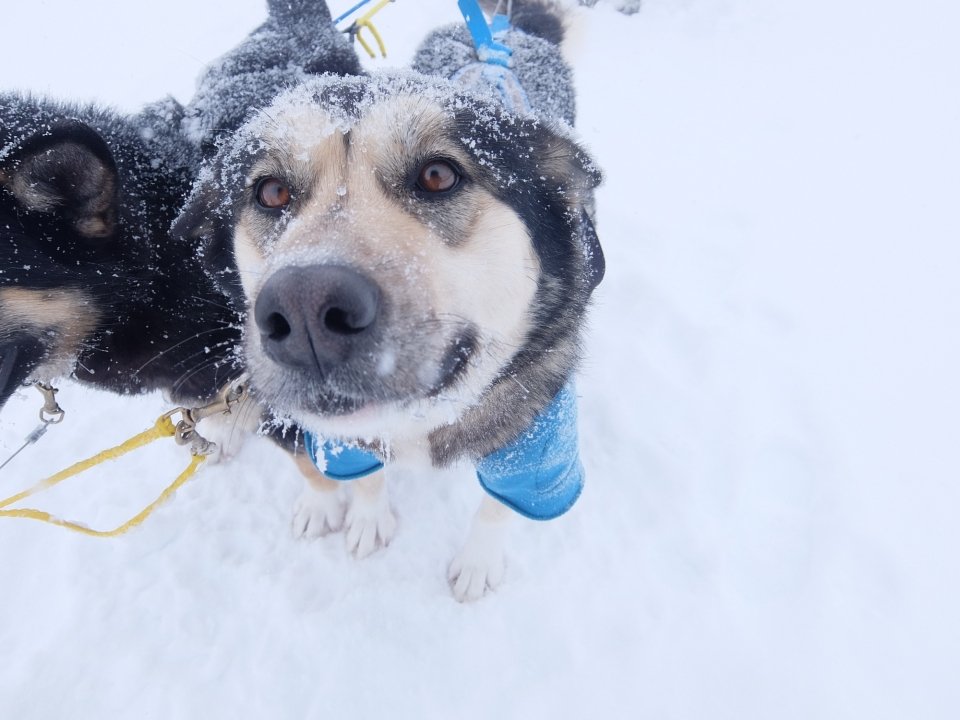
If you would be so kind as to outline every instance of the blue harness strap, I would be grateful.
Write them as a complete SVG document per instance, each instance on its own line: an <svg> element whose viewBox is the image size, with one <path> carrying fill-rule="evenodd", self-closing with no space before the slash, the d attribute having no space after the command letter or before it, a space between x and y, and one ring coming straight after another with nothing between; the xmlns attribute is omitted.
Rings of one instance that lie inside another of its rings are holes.
<svg viewBox="0 0 960 720"><path fill-rule="evenodd" d="M507 67L509 66L512 50L508 47L495 41L491 28L487 24L481 9L477 0L458 0L458 4L477 51L477 56L481 61ZM494 27L499 31L509 30L509 20L504 16L497 15L494 19Z"/></svg>
<svg viewBox="0 0 960 720"><path fill-rule="evenodd" d="M494 89L499 96L505 108L513 112L519 113L528 111L531 105L528 95L513 72L507 67L486 62L475 62L462 67L451 76L451 80L465 87L474 89L487 88Z"/></svg>

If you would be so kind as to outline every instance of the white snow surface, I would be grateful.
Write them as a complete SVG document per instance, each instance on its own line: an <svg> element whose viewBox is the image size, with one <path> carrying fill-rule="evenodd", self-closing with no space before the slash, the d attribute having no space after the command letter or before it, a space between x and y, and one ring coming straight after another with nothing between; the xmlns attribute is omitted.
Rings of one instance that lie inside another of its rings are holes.
<svg viewBox="0 0 960 720"><path fill-rule="evenodd" d="M573 11L567 53L577 75L580 134L607 175L597 206L609 274L596 293L586 364L578 383L586 491L571 513L551 523L516 522L509 540L505 584L475 605L453 601L444 571L465 536L480 492L469 468L402 478L390 490L400 529L391 546L360 562L347 556L342 533L311 541L292 539L291 511L302 485L294 466L264 439L244 443L231 461L207 467L141 528L117 540L89 538L27 520L0 518L0 718L799 718L954 718L960 705L960 561L959 359L960 45L960 5L952 1L646 0L639 15L621 16L610 4ZM259 0L225 3L37 0L3 7L0 86L110 103L130 110L170 92L185 102L203 65L236 43L266 15ZM168 405L161 396L122 399L62 383L65 422L0 474L0 497L148 426ZM73 480L29 504L107 528L143 507L188 461L169 440ZM457 18L455 0L400 0L377 16L394 66L407 62L417 42L438 23ZM24 390L0 414L0 456L6 456L36 424L37 396Z"/></svg>

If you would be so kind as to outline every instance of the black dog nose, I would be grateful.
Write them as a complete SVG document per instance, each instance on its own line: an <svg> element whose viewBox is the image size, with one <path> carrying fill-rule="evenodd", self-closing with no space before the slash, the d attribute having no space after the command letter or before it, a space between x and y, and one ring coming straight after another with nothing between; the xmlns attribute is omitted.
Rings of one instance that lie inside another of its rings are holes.
<svg viewBox="0 0 960 720"><path fill-rule="evenodd" d="M281 364L307 370L324 369L347 360L370 343L380 307L380 289L374 282L354 270L342 266L316 265L284 268L271 275L261 290L254 306L254 319L261 332L261 343L268 357Z"/></svg>

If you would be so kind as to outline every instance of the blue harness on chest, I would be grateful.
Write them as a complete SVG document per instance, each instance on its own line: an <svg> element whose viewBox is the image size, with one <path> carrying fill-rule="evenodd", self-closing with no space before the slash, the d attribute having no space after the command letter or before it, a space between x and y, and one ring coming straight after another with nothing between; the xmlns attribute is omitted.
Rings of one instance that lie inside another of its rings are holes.
<svg viewBox="0 0 960 720"><path fill-rule="evenodd" d="M568 385L562 389L554 399L512 443L478 460L476 470L480 484L489 494L521 514L535 520L549 520L563 514L575 503L583 487L584 472L579 456L576 398L572 386ZM356 480L383 468L383 462L376 454L353 443L337 440L324 440L313 433L305 434L305 446L310 459L326 476L339 481Z"/></svg>

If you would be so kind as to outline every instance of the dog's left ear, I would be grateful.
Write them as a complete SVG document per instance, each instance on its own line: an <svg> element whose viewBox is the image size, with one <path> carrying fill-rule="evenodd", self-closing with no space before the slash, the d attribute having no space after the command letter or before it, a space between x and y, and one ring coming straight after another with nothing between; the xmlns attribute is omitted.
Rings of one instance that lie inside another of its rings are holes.
<svg viewBox="0 0 960 720"><path fill-rule="evenodd" d="M586 280L589 294L599 285L605 274L605 257L593 222L586 208L582 207L580 211L580 218L579 223L581 244L586 261Z"/></svg>
<svg viewBox="0 0 960 720"><path fill-rule="evenodd" d="M116 223L118 180L116 164L106 143L96 131L79 121L66 121L33 135L21 143L8 162L0 170L0 181L23 207L29 211L59 216L69 222L80 236L94 242L101 242L113 235Z"/></svg>
<svg viewBox="0 0 960 720"><path fill-rule="evenodd" d="M551 129L543 137L539 151L538 168L543 174L558 190L563 200L567 203L571 221L578 236L584 253L588 292L592 292L605 276L605 257L593 222L594 208L593 190L603 182L602 173L588 153L562 131Z"/></svg>

